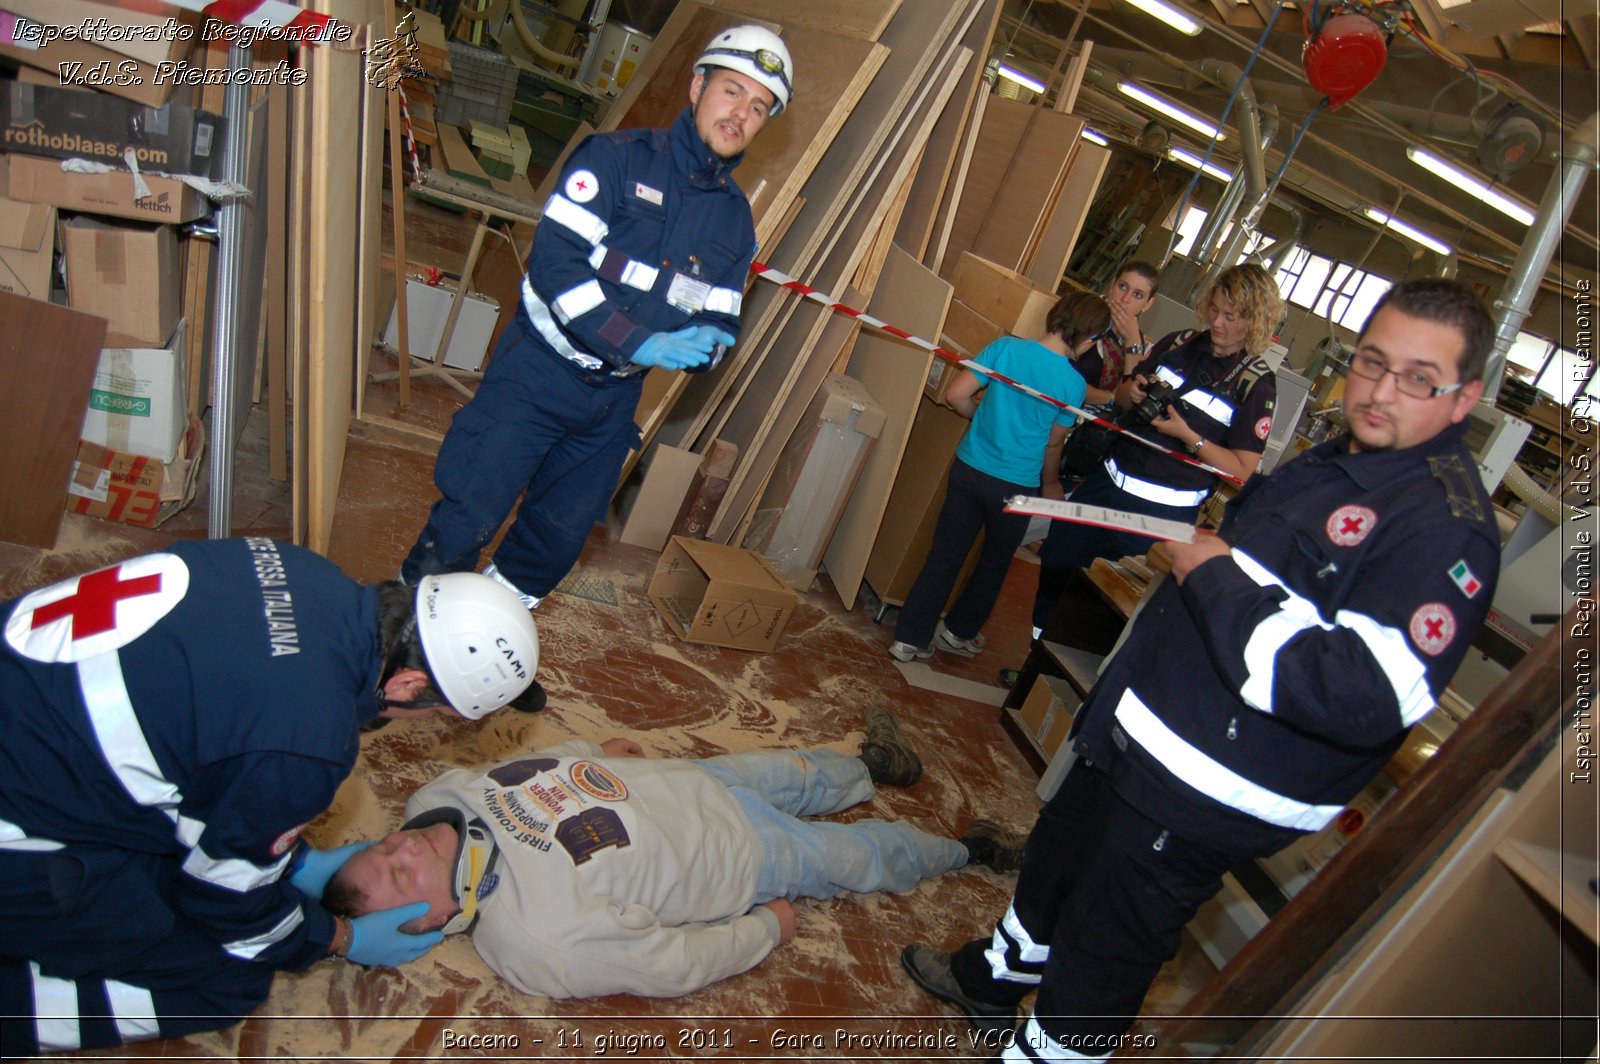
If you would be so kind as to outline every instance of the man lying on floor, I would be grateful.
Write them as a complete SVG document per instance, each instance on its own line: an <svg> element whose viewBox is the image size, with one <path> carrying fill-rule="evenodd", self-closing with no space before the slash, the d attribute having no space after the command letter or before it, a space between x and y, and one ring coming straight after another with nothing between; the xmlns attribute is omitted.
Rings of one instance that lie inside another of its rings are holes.
<svg viewBox="0 0 1600 1064"><path fill-rule="evenodd" d="M409 799L405 826L347 860L321 899L335 915L353 916L425 899L431 908L407 930L473 931L474 946L495 971L524 993L563 998L629 993L657 997L678 996L749 969L796 934L792 897L828 898L842 891L907 891L924 879L972 863L1014 872L1023 840L988 821L975 821L960 840L930 834L906 824L872 819L845 824L798 819L844 809L873 797L875 784L912 785L923 770L890 713L872 708L860 756L852 757L828 749L748 752L695 760L644 759L639 745L618 737L599 745L575 740L481 771L450 770Z"/></svg>

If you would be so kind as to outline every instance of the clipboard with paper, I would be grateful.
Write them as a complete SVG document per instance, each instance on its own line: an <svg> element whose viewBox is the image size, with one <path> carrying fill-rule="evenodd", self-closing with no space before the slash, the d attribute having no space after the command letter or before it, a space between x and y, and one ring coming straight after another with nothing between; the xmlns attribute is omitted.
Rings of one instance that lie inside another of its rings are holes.
<svg viewBox="0 0 1600 1064"><path fill-rule="evenodd" d="M1049 519L1096 526L1130 532L1158 539L1186 543L1194 542L1196 527L1186 523L1104 507L1032 496L1016 495L1009 498L1006 503L1005 512L1042 516Z"/></svg>

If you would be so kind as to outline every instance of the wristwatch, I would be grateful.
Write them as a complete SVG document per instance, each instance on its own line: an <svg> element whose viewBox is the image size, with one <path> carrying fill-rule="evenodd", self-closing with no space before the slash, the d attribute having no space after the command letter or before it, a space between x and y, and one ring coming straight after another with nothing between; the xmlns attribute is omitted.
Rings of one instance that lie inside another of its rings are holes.
<svg viewBox="0 0 1600 1064"><path fill-rule="evenodd" d="M1204 437L1197 436L1196 440L1186 446L1186 448L1191 455L1198 456L1206 441Z"/></svg>
<svg viewBox="0 0 1600 1064"><path fill-rule="evenodd" d="M1132 344L1125 348L1126 353L1137 355L1144 353L1146 346L1143 342Z"/></svg>

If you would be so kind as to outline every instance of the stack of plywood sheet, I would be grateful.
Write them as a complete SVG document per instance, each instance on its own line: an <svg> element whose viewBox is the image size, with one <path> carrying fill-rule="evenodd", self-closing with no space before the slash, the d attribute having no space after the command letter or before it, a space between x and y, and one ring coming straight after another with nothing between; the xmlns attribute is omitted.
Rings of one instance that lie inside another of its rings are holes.
<svg viewBox="0 0 1600 1064"><path fill-rule="evenodd" d="M635 98L622 100L608 125L666 124L681 108L692 62L702 44L720 27L755 16L778 26L795 59L798 91L793 105L756 139L738 177L752 200L764 261L822 290L842 294L854 282L861 287L845 298L876 308L889 281L889 298L928 312L912 325L937 337L950 287L891 243L913 203L924 213L910 227L925 234L951 168L947 151L926 168L934 189L918 190L927 148L936 132L955 144L977 92L983 56L998 16L999 0L967 0L950 4L903 4L895 0L849 5L852 20L829 21L835 32L805 25L772 0L737 0L737 10L681 3L630 89L642 85ZM857 363L862 351L852 322L767 283L756 282L746 297L740 343L716 373L696 376L652 374L637 417L648 438L702 452L716 439L738 445L740 460L708 535L728 543L740 540L772 467L828 372ZM870 342L892 345L864 361L879 378L871 393L886 411L886 427L851 500L865 516L845 514L835 538L866 539L859 553L864 564L932 356L925 349L875 336ZM666 105L642 120L641 104L658 97Z"/></svg>
<svg viewBox="0 0 1600 1064"><path fill-rule="evenodd" d="M941 275L951 279L961 252L968 251L1027 276L1046 287L1055 290L1110 153L1079 138L1086 123L1081 117L996 96L987 99L974 150L974 162L966 170L963 190L949 228L939 265Z"/></svg>

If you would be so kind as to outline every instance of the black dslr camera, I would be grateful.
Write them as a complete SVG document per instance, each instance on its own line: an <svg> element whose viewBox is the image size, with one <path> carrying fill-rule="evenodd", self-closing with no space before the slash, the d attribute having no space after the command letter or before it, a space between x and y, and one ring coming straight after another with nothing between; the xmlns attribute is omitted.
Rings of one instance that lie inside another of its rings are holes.
<svg viewBox="0 0 1600 1064"><path fill-rule="evenodd" d="M1182 402L1178 395L1178 389L1166 381L1157 378L1150 380L1145 389L1145 396L1117 418L1117 423L1125 428L1142 427L1163 416L1170 407L1176 404L1181 406Z"/></svg>

